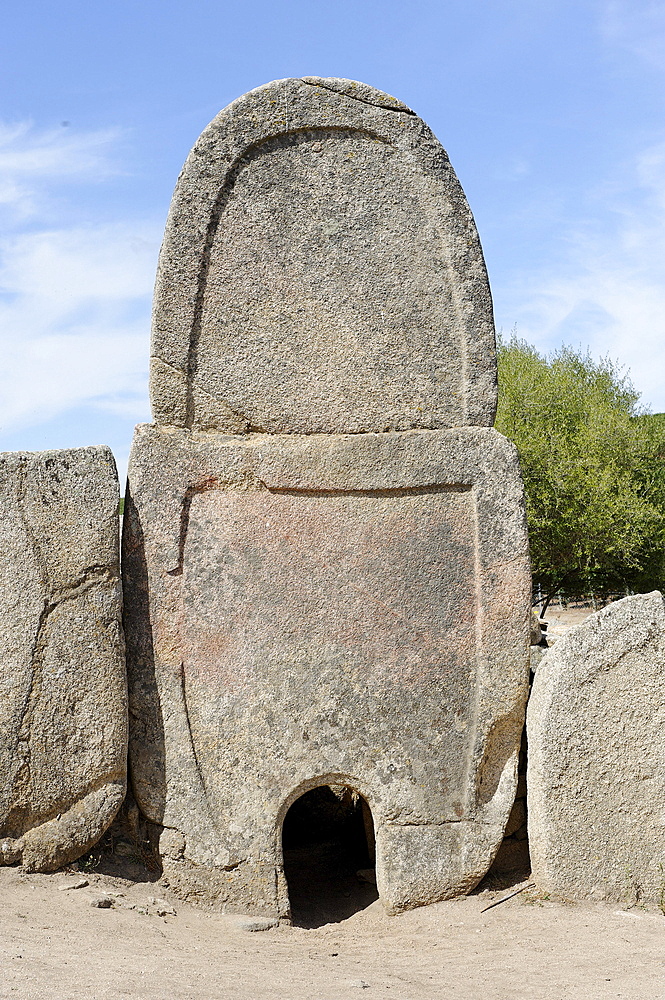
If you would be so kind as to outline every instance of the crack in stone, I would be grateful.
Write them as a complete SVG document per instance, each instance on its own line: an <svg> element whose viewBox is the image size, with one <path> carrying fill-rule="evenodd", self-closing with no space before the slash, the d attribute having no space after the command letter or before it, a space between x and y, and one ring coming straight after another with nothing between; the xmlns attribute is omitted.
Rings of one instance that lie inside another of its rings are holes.
<svg viewBox="0 0 665 1000"><path fill-rule="evenodd" d="M96 564L84 569L80 577L71 583L66 584L54 591L49 607L49 613L66 601L74 599L103 583L112 583L116 576L108 566Z"/></svg>
<svg viewBox="0 0 665 1000"><path fill-rule="evenodd" d="M40 573L42 583L46 591L46 596L40 613L30 654L31 674L30 686L18 720L17 750L23 749L23 759L14 777L12 797L14 804L5 818L2 829L5 836L15 830L21 829L31 813L29 801L31 780L31 729L32 721L42 690L44 659L47 647L46 628L50 616L62 603L75 599L101 583L111 581L113 574L108 567L99 565L87 566L76 580L57 589L51 589L46 561L25 509L27 494L27 459L20 458L17 473L17 504L23 526ZM37 825L49 820L41 818Z"/></svg>
<svg viewBox="0 0 665 1000"><path fill-rule="evenodd" d="M419 821L415 820L409 821L408 820L399 822L395 821L389 821L384 824L388 827L394 827L398 828L407 827L439 827L472 822L476 819L471 815L465 817L447 820L434 821L428 820Z"/></svg>
<svg viewBox="0 0 665 1000"><path fill-rule="evenodd" d="M30 654L30 663L31 675L29 688L18 719L16 749L21 749L23 758L18 768L13 781L13 804L3 822L3 832L10 832L16 823L21 823L29 813L28 799L31 779L31 758L30 727L35 708L41 689L41 674L43 650L43 628L50 612L48 599L45 599L39 616ZM40 547L35 537L30 521L25 512L25 505L27 493L27 458L20 457L18 465L17 474L17 505L25 533L41 575L41 580L48 596L49 585L47 567Z"/></svg>
<svg viewBox="0 0 665 1000"><path fill-rule="evenodd" d="M413 117L417 117L416 113L401 102L394 98L395 104L391 104L378 100L371 100L356 93L350 93L346 90L332 86L330 83L326 82L326 78L310 77L300 78L302 82L310 86L316 87L320 87L370 106L381 108L381 109L408 115ZM368 93L374 91L378 96L382 93L366 84ZM355 81L349 81L350 84ZM391 95L385 95L387 98Z"/></svg>

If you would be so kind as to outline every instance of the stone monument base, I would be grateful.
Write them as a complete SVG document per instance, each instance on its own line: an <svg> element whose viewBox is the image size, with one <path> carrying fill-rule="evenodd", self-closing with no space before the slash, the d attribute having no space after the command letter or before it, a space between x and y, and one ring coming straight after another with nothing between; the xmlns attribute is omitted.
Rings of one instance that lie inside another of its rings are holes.
<svg viewBox="0 0 665 1000"><path fill-rule="evenodd" d="M147 818L166 828L159 844L171 885L221 908L284 916L290 909L282 862L282 827L289 808L308 790L330 785L346 787L366 801L375 833L377 887L388 909L397 911L467 892L483 877L500 842L514 796L528 675L530 578L519 466L513 446L490 428L352 435L227 435L147 426L138 427L131 456L123 542L131 721L131 765L134 796Z"/></svg>

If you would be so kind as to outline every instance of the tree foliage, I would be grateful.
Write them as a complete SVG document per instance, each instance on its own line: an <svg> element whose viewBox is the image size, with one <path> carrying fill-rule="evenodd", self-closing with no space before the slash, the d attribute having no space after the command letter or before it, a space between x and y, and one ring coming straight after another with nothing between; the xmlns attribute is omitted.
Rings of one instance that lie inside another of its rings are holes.
<svg viewBox="0 0 665 1000"><path fill-rule="evenodd" d="M664 575L665 517L665 415L645 413L638 405L639 396L626 375L607 357L596 362L589 354L564 347L547 358L515 336L498 347L499 397L496 428L514 442L518 448L525 485L534 588L549 596L559 591L568 596L650 590L662 587Z"/></svg>

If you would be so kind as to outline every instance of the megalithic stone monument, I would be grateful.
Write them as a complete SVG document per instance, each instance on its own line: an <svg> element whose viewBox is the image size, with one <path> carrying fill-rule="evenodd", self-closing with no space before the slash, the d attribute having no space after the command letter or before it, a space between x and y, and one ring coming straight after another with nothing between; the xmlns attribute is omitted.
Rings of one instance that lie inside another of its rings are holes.
<svg viewBox="0 0 665 1000"><path fill-rule="evenodd" d="M373 817L379 894L393 912L471 890L492 862L513 800L528 673L530 578L522 488L515 449L491 428L497 399L491 298L475 224L445 152L427 126L404 104L366 85L337 79L280 80L248 93L221 112L195 143L176 188L160 258L154 306L151 393L155 424L137 428L130 463L124 549L133 790L144 815L164 829L159 845L172 886L220 906L285 916L290 906L282 865L282 824L290 806L311 788L343 785L363 797Z"/></svg>
<svg viewBox="0 0 665 1000"><path fill-rule="evenodd" d="M125 796L127 749L127 705L119 557L118 482L114 459L108 447L0 454L0 476L2 560L0 574L0 864L20 863L28 870L50 871L79 857L97 841L111 823Z"/></svg>
<svg viewBox="0 0 665 1000"><path fill-rule="evenodd" d="M663 906L665 895L665 604L661 592L629 596L607 606L568 631L547 653L537 668L527 715L529 751L528 772L529 843L534 876L540 887L556 897L567 899L601 899L631 905L647 902Z"/></svg>

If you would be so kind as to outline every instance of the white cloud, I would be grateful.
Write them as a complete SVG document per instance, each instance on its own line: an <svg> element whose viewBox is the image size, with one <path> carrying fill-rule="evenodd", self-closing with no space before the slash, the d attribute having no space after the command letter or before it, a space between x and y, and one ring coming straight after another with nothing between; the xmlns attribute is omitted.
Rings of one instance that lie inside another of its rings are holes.
<svg viewBox="0 0 665 1000"><path fill-rule="evenodd" d="M642 151L628 165L621 165L602 187L601 194L591 191L587 207L598 212L597 201L602 200L602 211L594 217L582 217L568 230L568 259L539 272L526 274L511 287L502 307L505 330L516 320L518 335L547 351L563 343L590 348L596 356L608 354L630 369L631 379L647 404L657 411L665 410L665 190L665 143L657 143Z"/></svg>
<svg viewBox="0 0 665 1000"><path fill-rule="evenodd" d="M600 20L601 34L605 41L611 45L628 51L654 68L660 70L665 70L665 10L661 0L611 0L602 4Z"/></svg>
<svg viewBox="0 0 665 1000"><path fill-rule="evenodd" d="M112 159L112 152L120 136L118 130L108 129L82 133L68 128L37 130L28 121L11 125L0 122L0 206L11 211L17 220L25 220L47 209L54 184L85 181L98 183L119 172Z"/></svg>
<svg viewBox="0 0 665 1000"><path fill-rule="evenodd" d="M119 134L111 130L77 133L69 129L39 131L25 124L0 125L0 206L7 218L0 247L0 430L16 439L17 432L26 431L26 447L31 447L27 430L57 419L66 421L68 411L77 412L80 423L82 407L107 418L110 438L114 420L145 419L149 344L149 312L161 227L138 219L73 225L69 220L77 215L75 204L63 199L63 183L75 183L75 198L85 184L101 184L119 171L113 161Z"/></svg>
<svg viewBox="0 0 665 1000"><path fill-rule="evenodd" d="M7 290L37 304L37 309L51 309L51 322L59 323L87 300L103 303L121 302L150 294L154 277L154 258L157 233L140 223L107 225L23 234L0 244L0 291Z"/></svg>
<svg viewBox="0 0 665 1000"><path fill-rule="evenodd" d="M0 347L3 357L0 399L0 427L5 431L47 420L66 410L89 402L110 412L127 410L144 400L148 355L149 311L158 235L145 226L121 224L91 228L22 234L0 245Z"/></svg>

